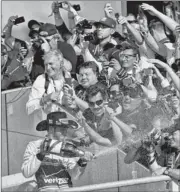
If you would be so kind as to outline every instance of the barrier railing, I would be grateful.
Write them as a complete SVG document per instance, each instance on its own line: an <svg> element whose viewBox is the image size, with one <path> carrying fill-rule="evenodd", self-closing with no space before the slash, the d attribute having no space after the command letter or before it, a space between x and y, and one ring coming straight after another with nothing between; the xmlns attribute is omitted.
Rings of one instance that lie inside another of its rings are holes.
<svg viewBox="0 0 180 192"><path fill-rule="evenodd" d="M150 177L135 179L127 180L112 182L98 184L82 186L83 187L74 187L69 189L65 189L62 191L67 192L81 192L92 191L96 190L107 189L121 187L137 185L141 184L154 183L162 181L171 181L171 178L168 176L161 175L163 176L158 176Z"/></svg>

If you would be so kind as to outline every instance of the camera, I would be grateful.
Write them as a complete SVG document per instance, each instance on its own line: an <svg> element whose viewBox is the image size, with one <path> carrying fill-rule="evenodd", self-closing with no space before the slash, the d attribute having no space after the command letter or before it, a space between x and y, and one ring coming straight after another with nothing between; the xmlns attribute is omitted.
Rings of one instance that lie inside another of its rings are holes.
<svg viewBox="0 0 180 192"><path fill-rule="evenodd" d="M17 17L19 18L15 19L14 23L15 25L25 22L25 18L23 16L21 17Z"/></svg>
<svg viewBox="0 0 180 192"><path fill-rule="evenodd" d="M35 50L39 49L42 44L44 43L42 39L36 39L38 40L34 40L32 45Z"/></svg>
<svg viewBox="0 0 180 192"><path fill-rule="evenodd" d="M84 40L87 41L94 41L95 39L95 37L93 33L90 33L84 37Z"/></svg>
<svg viewBox="0 0 180 192"><path fill-rule="evenodd" d="M83 34L84 33L84 29L92 29L92 24L87 20L85 19L83 20L76 25L76 32L80 34Z"/></svg>
<svg viewBox="0 0 180 192"><path fill-rule="evenodd" d="M152 75L153 71L151 68L147 68L143 70L145 76L147 76Z"/></svg>
<svg viewBox="0 0 180 192"><path fill-rule="evenodd" d="M68 8L69 5L66 3L60 2L59 4L58 2L59 8ZM80 5L79 4L71 6L77 11L80 11L81 9Z"/></svg>

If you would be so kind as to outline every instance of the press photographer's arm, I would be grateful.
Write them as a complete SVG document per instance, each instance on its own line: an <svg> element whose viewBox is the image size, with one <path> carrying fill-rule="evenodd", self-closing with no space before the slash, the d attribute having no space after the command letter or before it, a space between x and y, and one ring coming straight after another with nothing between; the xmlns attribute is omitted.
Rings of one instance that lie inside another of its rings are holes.
<svg viewBox="0 0 180 192"><path fill-rule="evenodd" d="M160 175L162 174L167 175L173 178L174 179L179 180L180 176L180 169L172 168L163 167L159 166L156 160L154 155L156 154L153 151L150 155L149 153L150 161L149 167L152 172L156 175ZM152 161L152 165L151 163Z"/></svg>

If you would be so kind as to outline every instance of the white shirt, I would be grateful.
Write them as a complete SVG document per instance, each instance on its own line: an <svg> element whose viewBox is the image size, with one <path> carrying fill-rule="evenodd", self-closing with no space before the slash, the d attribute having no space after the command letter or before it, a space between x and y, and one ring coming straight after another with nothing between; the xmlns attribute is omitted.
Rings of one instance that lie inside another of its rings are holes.
<svg viewBox="0 0 180 192"><path fill-rule="evenodd" d="M40 101L43 96L45 92L45 75L43 74L41 75L39 75L33 84L30 93L28 102L26 104L26 108L28 115L34 112L34 111L42 109L46 114L56 111L59 109L57 105L51 102L49 102L45 105L43 107L40 105ZM59 79L61 80L55 80L49 79L49 85L47 90L47 94L49 94L53 92L59 92L59 98L58 102L61 104L62 104L63 88L64 82L65 82L64 78Z"/></svg>

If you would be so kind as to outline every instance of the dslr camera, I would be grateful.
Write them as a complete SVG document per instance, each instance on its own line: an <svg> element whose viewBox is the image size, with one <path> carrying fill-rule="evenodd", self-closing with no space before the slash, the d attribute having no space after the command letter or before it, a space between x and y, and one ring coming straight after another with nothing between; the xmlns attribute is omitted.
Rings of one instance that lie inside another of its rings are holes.
<svg viewBox="0 0 180 192"><path fill-rule="evenodd" d="M95 40L95 36L94 33L90 33L84 37L84 40L87 41L94 41Z"/></svg>
<svg viewBox="0 0 180 192"><path fill-rule="evenodd" d="M84 29L92 29L92 24L87 20L85 19L83 20L76 25L76 32L80 34L83 34L84 33Z"/></svg>
<svg viewBox="0 0 180 192"><path fill-rule="evenodd" d="M38 40L34 40L32 45L35 50L39 49L43 43L44 43L42 39L36 39Z"/></svg>

